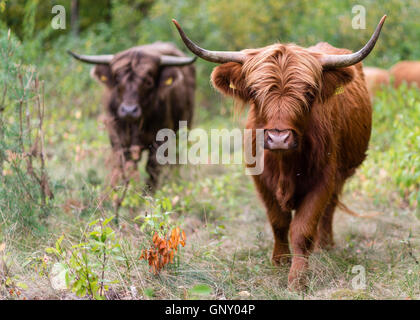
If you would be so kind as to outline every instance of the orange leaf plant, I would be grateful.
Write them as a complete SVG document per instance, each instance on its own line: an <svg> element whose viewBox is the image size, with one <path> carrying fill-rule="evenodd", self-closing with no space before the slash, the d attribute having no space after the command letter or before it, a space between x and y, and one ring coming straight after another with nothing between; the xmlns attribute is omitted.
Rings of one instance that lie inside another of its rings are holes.
<svg viewBox="0 0 420 320"><path fill-rule="evenodd" d="M167 237L161 238L156 232L152 239L152 244L150 249L146 250L142 250L139 260L143 259L148 261L151 270L154 274L158 274L166 264L173 263L174 257L178 250L180 243L184 248L186 237L185 232L178 227L173 229Z"/></svg>

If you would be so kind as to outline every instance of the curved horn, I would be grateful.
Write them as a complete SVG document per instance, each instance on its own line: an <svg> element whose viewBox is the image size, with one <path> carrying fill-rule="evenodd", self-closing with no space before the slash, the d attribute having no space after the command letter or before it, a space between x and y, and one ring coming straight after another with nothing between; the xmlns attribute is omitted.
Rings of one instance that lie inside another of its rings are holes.
<svg viewBox="0 0 420 320"><path fill-rule="evenodd" d="M113 55L80 55L70 51L67 52L76 59L83 62L91 64L109 64L113 58L115 56Z"/></svg>
<svg viewBox="0 0 420 320"><path fill-rule="evenodd" d="M333 69L347 67L355 64L361 61L367 57L374 47L379 37L382 27L387 16L384 15L377 26L375 31L370 39L363 48L356 52L351 54L339 55L325 55L320 58L320 61L324 69Z"/></svg>
<svg viewBox="0 0 420 320"><path fill-rule="evenodd" d="M198 46L188 38L180 26L178 22L174 19L172 20L176 27L183 41L190 51L191 51L196 55L203 59L211 62L220 63L235 62L239 63L243 63L246 57L245 53L234 51L209 51L202 48Z"/></svg>
<svg viewBox="0 0 420 320"><path fill-rule="evenodd" d="M160 58L160 65L163 66L182 66L189 65L195 62L197 58L196 56L192 57L182 57L174 56L162 55Z"/></svg>

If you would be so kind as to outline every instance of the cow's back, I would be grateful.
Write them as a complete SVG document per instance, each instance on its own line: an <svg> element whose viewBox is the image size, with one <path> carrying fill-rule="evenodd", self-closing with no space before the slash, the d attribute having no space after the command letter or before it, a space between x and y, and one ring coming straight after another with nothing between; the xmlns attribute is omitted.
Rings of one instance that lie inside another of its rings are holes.
<svg viewBox="0 0 420 320"><path fill-rule="evenodd" d="M393 66L390 70L391 75L394 79L394 83L395 87L400 86L404 81L408 84L416 84L419 89L420 87L420 61L401 61Z"/></svg>

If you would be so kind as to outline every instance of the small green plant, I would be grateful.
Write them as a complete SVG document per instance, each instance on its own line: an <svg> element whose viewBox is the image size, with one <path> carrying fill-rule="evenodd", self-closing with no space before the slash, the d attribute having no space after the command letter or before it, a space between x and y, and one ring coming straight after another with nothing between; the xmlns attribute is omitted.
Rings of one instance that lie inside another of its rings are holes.
<svg viewBox="0 0 420 320"><path fill-rule="evenodd" d="M153 236L157 232L160 236L165 236L169 230L170 226L170 216L172 212L172 205L170 199L167 197L154 198L147 196L142 198L145 207L145 211L144 215L140 215L135 218L134 221L140 221L141 225L140 230L148 235Z"/></svg>
<svg viewBox="0 0 420 320"><path fill-rule="evenodd" d="M64 235L57 240L54 247L47 248L46 253L55 255L58 261L54 265L52 269L53 276L52 281L53 286L59 289L64 287L70 290L80 297L88 296L89 298L99 300L105 299L105 292L109 289L109 285L118 283L118 281L112 281L105 278L109 269L109 262L111 258L118 260L125 260L121 251L121 247L116 238L114 230L108 226L113 217L104 220L99 219L92 222L88 225L88 229L83 235L81 243L75 245L65 246L63 243Z"/></svg>
<svg viewBox="0 0 420 320"><path fill-rule="evenodd" d="M174 263L174 259L178 253L179 246L182 245L184 248L186 237L185 232L178 226L174 225L170 219L173 208L171 201L168 197L163 197L155 198L147 196L142 198L145 206L145 214L135 217L134 221L138 221L141 223L140 230L145 234L146 238L145 243L150 243L149 247L145 248L141 251L140 260L147 260L152 272L157 275L166 265ZM178 264L180 259L177 258Z"/></svg>

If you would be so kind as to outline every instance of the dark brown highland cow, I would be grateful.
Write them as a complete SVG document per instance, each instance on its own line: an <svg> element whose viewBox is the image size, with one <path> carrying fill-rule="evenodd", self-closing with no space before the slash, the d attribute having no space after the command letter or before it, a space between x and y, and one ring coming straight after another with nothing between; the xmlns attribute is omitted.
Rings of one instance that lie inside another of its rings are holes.
<svg viewBox="0 0 420 320"><path fill-rule="evenodd" d="M149 152L146 170L150 177L147 184L152 191L157 187L160 167L156 159L156 152L158 145L155 134L161 129L166 128L178 131L179 121L187 121L190 126L193 117L195 82L195 68L192 64L196 58L188 58L171 43L156 42L152 44L135 47L114 55L87 56L70 53L78 60L96 65L92 70L92 75L106 86L106 101L105 106L106 122L114 155L115 163L111 184L114 186L122 172L135 170L140 159L143 151L148 150Z"/></svg>
<svg viewBox="0 0 420 320"><path fill-rule="evenodd" d="M274 249L271 260L276 264L285 263L290 258L289 237L293 253L289 279L289 288L302 289L305 283L304 273L308 267L308 257L315 246L324 247L333 245L333 235L332 226L334 210L339 203L339 196L345 182L365 159L371 132L372 109L363 74L361 62L374 47L385 19L384 15L370 41L360 51L353 53L346 49L339 49L323 42L307 49L293 44L276 44L258 49L248 49L238 52L210 51L198 47L188 38L175 20L175 24L186 46L195 54L203 59L221 64L212 73L212 83L219 91L249 104L250 108L246 127L250 129L264 129L264 172L253 177L258 192L264 202L274 235ZM255 151L255 138L252 145Z"/></svg>

